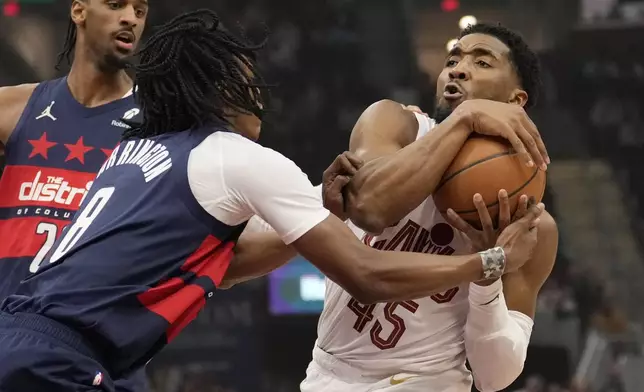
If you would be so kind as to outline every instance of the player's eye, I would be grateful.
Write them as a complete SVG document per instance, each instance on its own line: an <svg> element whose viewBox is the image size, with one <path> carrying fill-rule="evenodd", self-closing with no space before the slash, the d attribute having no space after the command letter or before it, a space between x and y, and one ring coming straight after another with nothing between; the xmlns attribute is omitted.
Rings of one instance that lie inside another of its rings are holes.
<svg viewBox="0 0 644 392"><path fill-rule="evenodd" d="M144 18L146 16L147 12L147 10L139 8L140 9L136 9L136 17L139 18Z"/></svg>
<svg viewBox="0 0 644 392"><path fill-rule="evenodd" d="M478 65L483 68L489 68L492 66L486 62L482 60L479 60L475 63Z"/></svg>
<svg viewBox="0 0 644 392"><path fill-rule="evenodd" d="M453 59L448 59L445 65L447 66L445 67L452 67L456 65L457 63L457 61Z"/></svg>
<svg viewBox="0 0 644 392"><path fill-rule="evenodd" d="M107 3L108 7L113 10L117 10L117 9L121 8L121 2L117 1L110 1L108 2Z"/></svg>

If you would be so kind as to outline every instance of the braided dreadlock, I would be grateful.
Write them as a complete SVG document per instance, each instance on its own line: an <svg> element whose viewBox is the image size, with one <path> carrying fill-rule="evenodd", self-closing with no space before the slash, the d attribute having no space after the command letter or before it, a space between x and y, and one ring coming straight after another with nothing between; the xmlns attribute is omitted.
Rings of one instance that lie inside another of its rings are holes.
<svg viewBox="0 0 644 392"><path fill-rule="evenodd" d="M209 10L199 10L178 16L158 29L140 51L140 64L133 67L136 71L136 97L143 113L143 123L126 131L122 138L140 137L144 138L171 132L176 132L209 124L226 122L225 109L238 113L254 114L261 118L263 106L260 90L268 87L258 72L255 53L264 46L265 40L256 46L237 38L223 28L217 15Z"/></svg>
<svg viewBox="0 0 644 392"><path fill-rule="evenodd" d="M63 49L57 56L57 60L55 68L57 70L59 70L63 60L67 60L68 65L72 65L71 64L74 48L76 41L76 26L70 17L68 25L66 36L64 44Z"/></svg>

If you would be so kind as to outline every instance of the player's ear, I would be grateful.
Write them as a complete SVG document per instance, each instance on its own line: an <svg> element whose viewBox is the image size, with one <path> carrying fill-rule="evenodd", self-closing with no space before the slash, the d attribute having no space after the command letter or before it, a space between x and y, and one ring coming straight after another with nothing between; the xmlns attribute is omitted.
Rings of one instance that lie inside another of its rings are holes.
<svg viewBox="0 0 644 392"><path fill-rule="evenodd" d="M520 106L524 107L528 100L528 93L521 89L514 89L511 94L508 102L514 104L520 105Z"/></svg>
<svg viewBox="0 0 644 392"><path fill-rule="evenodd" d="M87 13L86 9L87 5L85 0L74 0L72 3L70 16L72 20L77 26L84 25L86 18L86 13Z"/></svg>

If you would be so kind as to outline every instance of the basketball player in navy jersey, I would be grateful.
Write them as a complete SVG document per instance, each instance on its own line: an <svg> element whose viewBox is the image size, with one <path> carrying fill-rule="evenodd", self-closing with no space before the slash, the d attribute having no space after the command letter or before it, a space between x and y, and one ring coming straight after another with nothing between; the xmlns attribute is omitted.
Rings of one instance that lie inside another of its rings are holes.
<svg viewBox="0 0 644 392"><path fill-rule="evenodd" d="M41 268L45 256L64 227L70 223L74 212L78 209L98 170L117 144L126 125L119 119L134 118L139 111L130 93L133 83L124 70L128 60L136 47L145 25L148 7L146 0L105 1L101 0L74 0L71 6L69 25L64 49L58 61L74 57L69 74L63 78L39 83L0 88L0 153L4 150L7 165L0 181L0 294L0 300L14 292L21 280ZM144 390L145 377L142 371L136 380L119 382L120 390Z"/></svg>
<svg viewBox="0 0 644 392"><path fill-rule="evenodd" d="M533 206L525 217L507 227L493 248L477 254L450 256L378 251L362 245L342 221L327 212L310 182L294 163L278 153L254 142L259 136L263 107L262 92L264 85L255 61L256 47L237 38L221 26L216 15L208 10L178 16L158 30L141 52L141 64L137 68L137 97L144 116L142 126L125 131L124 139L104 163L72 223L55 244L43 267L20 284L16 294L9 296L0 307L0 388L3 392L34 391L113 391L112 381L139 369L191 322L219 286L229 267L256 263L256 257L268 263L273 251L289 244L363 303L420 298L464 282L499 276L517 269L531 256L536 240L535 228L544 205ZM248 220L257 214L276 230L249 241L240 236Z"/></svg>

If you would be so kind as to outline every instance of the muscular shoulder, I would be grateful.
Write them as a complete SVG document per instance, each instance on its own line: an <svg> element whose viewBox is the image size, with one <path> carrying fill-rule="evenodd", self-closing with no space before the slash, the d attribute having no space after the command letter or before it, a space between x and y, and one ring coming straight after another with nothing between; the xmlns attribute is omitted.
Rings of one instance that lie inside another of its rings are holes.
<svg viewBox="0 0 644 392"><path fill-rule="evenodd" d="M413 112L404 109L401 104L390 100L381 100L371 105L362 113L352 132L350 142L350 149L367 160L372 159L371 155L378 156L394 152L410 144L415 140L418 129L418 122Z"/></svg>
<svg viewBox="0 0 644 392"><path fill-rule="evenodd" d="M0 87L0 142L5 143L16 126L24 109L28 102L29 98L38 84L23 84L15 86Z"/></svg>
<svg viewBox="0 0 644 392"><path fill-rule="evenodd" d="M30 83L28 84L23 84L19 85L11 86L0 87L0 101L4 104L13 103L13 101L24 101L25 105L29 97L33 92L38 85L38 83Z"/></svg>

